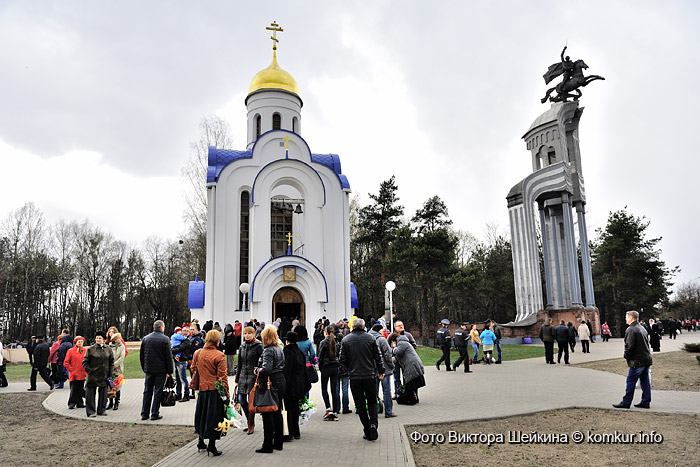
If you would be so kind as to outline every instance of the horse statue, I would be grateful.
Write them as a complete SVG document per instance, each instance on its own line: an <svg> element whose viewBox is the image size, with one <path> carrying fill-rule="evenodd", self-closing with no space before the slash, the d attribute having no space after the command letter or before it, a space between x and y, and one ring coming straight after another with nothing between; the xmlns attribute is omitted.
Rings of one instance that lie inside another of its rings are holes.
<svg viewBox="0 0 700 467"><path fill-rule="evenodd" d="M547 90L546 94L540 101L544 104L548 99L552 102L565 102L571 97L575 102L582 96L581 87L585 87L591 82L597 80L604 80L604 77L597 75L584 76L583 70L589 68L584 61L580 59L572 62L568 56L564 57L565 47L561 55L562 61L549 67L547 73L543 76L547 84L553 79L560 75L564 76L562 82L555 86ZM557 95L552 98L550 94L556 90Z"/></svg>

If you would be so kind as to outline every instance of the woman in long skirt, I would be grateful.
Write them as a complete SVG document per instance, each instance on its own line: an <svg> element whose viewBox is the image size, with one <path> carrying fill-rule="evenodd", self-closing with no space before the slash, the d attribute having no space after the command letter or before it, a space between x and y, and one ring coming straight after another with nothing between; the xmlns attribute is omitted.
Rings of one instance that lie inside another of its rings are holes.
<svg viewBox="0 0 700 467"><path fill-rule="evenodd" d="M222 334L216 330L207 331L204 347L196 352L192 361L192 372L197 372L199 376L197 404L195 414L194 425L199 437L198 450L206 449L208 455L219 456L223 452L216 450L216 442L220 437L221 432L216 430L220 423L224 421L226 408L229 402L229 394L226 359L224 354L217 348ZM224 400L214 384L219 380L225 391L225 398ZM209 439L208 446L203 440Z"/></svg>

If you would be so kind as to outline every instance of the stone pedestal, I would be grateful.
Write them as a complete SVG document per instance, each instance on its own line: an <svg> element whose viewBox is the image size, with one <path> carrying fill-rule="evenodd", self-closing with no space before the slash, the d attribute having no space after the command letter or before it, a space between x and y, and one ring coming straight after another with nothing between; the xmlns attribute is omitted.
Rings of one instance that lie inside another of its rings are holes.
<svg viewBox="0 0 700 467"><path fill-rule="evenodd" d="M536 322L525 325L503 324L499 324L503 340L509 339L510 341L505 343L515 343L517 339L521 339L525 337L533 338L533 342L539 342L539 333L542 326L548 318L552 318L552 325L556 327L560 324L560 320L564 320L567 325L569 321L573 322L576 329L581 324L581 320L590 321L592 328L592 334L591 338L594 342L600 340L601 330L599 312L597 308L577 308L575 309L545 310L538 311L536 318Z"/></svg>

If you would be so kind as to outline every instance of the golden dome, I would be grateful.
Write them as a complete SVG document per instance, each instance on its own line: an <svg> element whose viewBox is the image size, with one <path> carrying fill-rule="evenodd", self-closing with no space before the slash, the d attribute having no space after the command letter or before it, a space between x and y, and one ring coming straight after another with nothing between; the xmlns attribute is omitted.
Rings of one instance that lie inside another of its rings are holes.
<svg viewBox="0 0 700 467"><path fill-rule="evenodd" d="M266 68L257 73L252 80L249 89L249 94L262 89L278 89L290 92L299 95L299 91L298 86L294 78L286 71L280 68L277 62L275 50L273 53L273 58L271 64Z"/></svg>

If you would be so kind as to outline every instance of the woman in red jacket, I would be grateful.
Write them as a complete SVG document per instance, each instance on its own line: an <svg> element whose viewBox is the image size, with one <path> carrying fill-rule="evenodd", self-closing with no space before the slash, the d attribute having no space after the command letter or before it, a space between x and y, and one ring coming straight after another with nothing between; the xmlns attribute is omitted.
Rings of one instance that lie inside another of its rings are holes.
<svg viewBox="0 0 700 467"><path fill-rule="evenodd" d="M74 346L67 351L64 361L64 367L69 371L70 393L68 404L68 409L81 408L85 407L83 402L84 392L84 387L86 376L86 372L82 365L86 350L83 346L84 342L84 337L78 336L73 340Z"/></svg>

